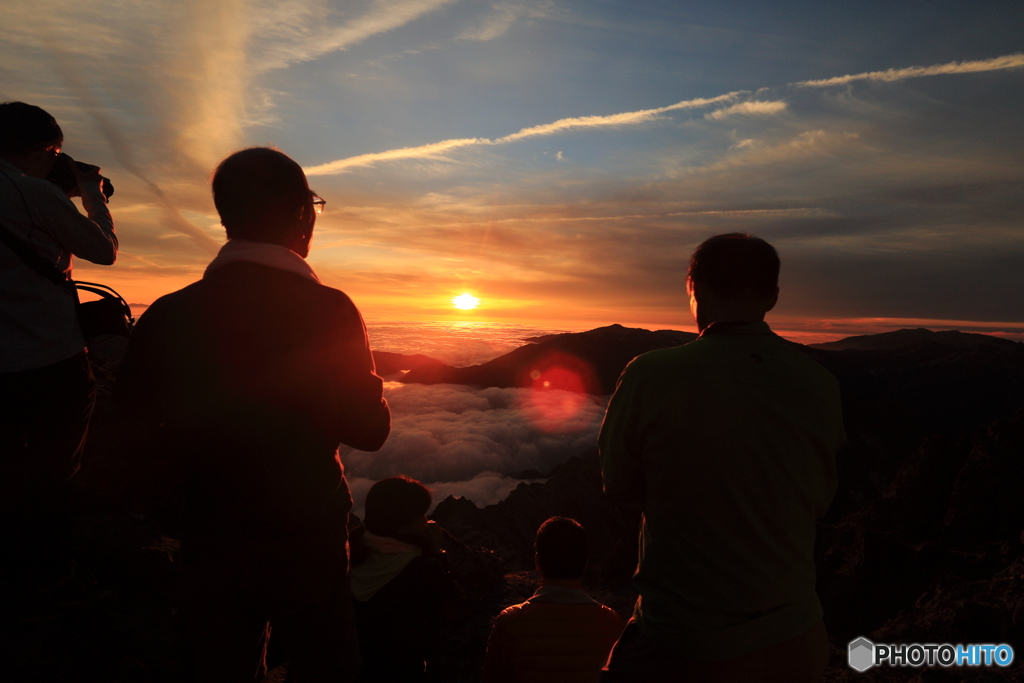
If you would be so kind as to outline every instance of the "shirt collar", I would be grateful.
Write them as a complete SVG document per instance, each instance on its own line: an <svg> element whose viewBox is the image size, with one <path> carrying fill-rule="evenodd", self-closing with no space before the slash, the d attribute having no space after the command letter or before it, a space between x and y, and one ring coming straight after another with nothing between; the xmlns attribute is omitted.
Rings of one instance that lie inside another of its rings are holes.
<svg viewBox="0 0 1024 683"><path fill-rule="evenodd" d="M578 582L574 585L563 583L560 585L553 584L546 580L543 585L539 588L530 599L531 602L544 602L566 604L587 604L595 602L584 591Z"/></svg>
<svg viewBox="0 0 1024 683"><path fill-rule="evenodd" d="M716 321L707 326L701 333L698 338L722 334L731 335L774 334L766 322L762 321Z"/></svg>
<svg viewBox="0 0 1024 683"><path fill-rule="evenodd" d="M278 245L236 238L228 241L220 250L218 254L208 266L205 272L204 277L214 270L233 263L241 261L260 264L294 273L318 283L320 282L314 271L302 257L286 247Z"/></svg>

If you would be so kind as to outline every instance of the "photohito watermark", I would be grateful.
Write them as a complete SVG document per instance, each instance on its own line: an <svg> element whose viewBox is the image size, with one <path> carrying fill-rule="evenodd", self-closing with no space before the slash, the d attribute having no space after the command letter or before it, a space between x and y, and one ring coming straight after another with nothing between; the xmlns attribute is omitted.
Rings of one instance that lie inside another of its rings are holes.
<svg viewBox="0 0 1024 683"><path fill-rule="evenodd" d="M1012 646L1005 644L918 644L878 644L861 637L850 642L848 648L848 662L850 667L859 672L863 672L874 666L906 667L937 666L947 667L956 666L990 666L1007 667L1014 661L1014 652Z"/></svg>

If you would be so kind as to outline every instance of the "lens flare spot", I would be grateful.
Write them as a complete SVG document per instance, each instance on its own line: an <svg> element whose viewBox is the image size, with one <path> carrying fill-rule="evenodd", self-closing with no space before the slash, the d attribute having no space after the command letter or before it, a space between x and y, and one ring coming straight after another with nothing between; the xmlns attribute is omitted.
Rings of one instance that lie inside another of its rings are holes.
<svg viewBox="0 0 1024 683"><path fill-rule="evenodd" d="M463 310L468 310L475 309L479 304L479 299L476 297L468 293L464 293L453 298L452 303L454 307Z"/></svg>
<svg viewBox="0 0 1024 683"><path fill-rule="evenodd" d="M589 364L574 356L559 351L545 355L533 364L528 372L524 373L518 385L531 390L524 395L519 406L535 426L546 432L564 432L575 431L587 427L576 419L590 400L588 396L597 386L596 378Z"/></svg>

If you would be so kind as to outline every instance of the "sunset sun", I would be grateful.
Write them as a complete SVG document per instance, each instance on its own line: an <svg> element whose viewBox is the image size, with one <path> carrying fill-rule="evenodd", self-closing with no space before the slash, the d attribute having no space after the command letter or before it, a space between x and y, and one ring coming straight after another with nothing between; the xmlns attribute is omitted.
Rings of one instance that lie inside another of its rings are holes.
<svg viewBox="0 0 1024 683"><path fill-rule="evenodd" d="M463 310L468 310L475 309L479 303L479 299L467 293L464 293L453 298L452 303L454 307Z"/></svg>

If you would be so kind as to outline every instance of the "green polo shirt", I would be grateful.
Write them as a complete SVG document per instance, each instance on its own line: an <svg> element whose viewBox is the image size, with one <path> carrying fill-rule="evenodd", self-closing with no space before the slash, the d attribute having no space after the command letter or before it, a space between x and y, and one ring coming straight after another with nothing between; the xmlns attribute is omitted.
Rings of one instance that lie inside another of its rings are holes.
<svg viewBox="0 0 1024 683"><path fill-rule="evenodd" d="M605 492L615 499L643 507L639 566L634 581L640 596L634 615L642 632L659 645L684 657L706 660L730 659L792 638L810 630L823 616L815 590L815 521L825 513L836 490L835 454L845 441L838 383L834 376L761 323L716 325L688 345L641 354L625 368L609 405L599 439Z"/></svg>

